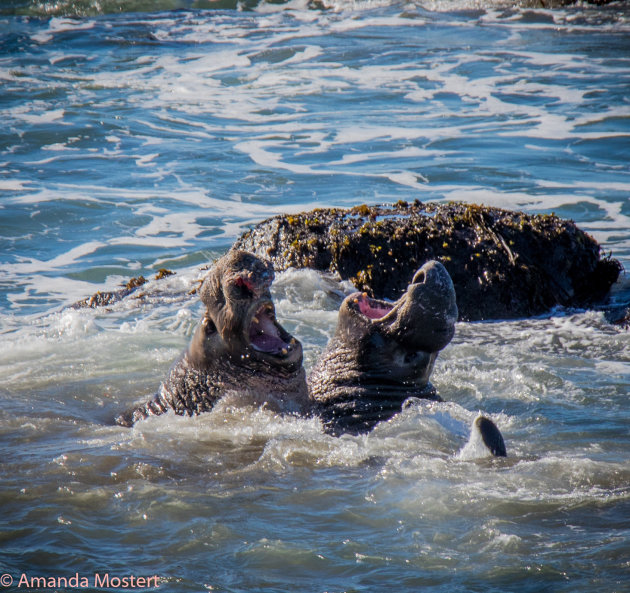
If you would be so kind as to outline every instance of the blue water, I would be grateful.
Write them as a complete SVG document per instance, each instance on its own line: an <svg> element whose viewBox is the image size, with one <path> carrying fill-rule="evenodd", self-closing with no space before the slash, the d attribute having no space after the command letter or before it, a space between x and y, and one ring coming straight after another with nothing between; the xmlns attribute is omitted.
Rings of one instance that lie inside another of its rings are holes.
<svg viewBox="0 0 630 593"><path fill-rule="evenodd" d="M154 390L191 335L202 309L188 292L206 264L225 251L243 229L275 213L403 200L467 201L534 212L552 212L573 219L630 269L630 4L544 10L462 0L425 2L331 2L325 10L311 9L301 2L208 10L210 3L163 2L150 13L147 3L86 0L51 2L15 1L0 4L0 447L0 572L13 578L12 590L30 590L19 578L85 576L94 591L94 574L160 576L158 591L290 592L630 592L630 436L629 432L630 332L608 324L600 311L558 311L543 319L458 325L456 337L440 357L432 379L447 403L414 404L367 436L335 438L325 435L317 421L293 418L227 398L211 413L195 419L160 416L126 430L109 424L114 415ZM306 367L311 367L335 327L338 296L350 287L306 270L281 273L273 290L279 319L304 342ZM107 310L68 310L74 301L142 274L150 278L163 266L178 274L146 286L146 298L126 300ZM466 446L470 424L482 409L498 423L508 443L508 460L486 460ZM612 290L611 303L629 302L630 284L625 274Z"/></svg>

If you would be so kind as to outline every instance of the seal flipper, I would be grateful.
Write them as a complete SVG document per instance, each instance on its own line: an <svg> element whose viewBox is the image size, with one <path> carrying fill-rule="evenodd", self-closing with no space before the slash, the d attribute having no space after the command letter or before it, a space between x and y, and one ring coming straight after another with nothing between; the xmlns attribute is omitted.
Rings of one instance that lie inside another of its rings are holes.
<svg viewBox="0 0 630 593"><path fill-rule="evenodd" d="M480 414L475 420L473 424L473 430L477 430L483 443L492 454L493 455L499 457L507 457L506 449L503 437L496 425L488 418Z"/></svg>
<svg viewBox="0 0 630 593"><path fill-rule="evenodd" d="M118 425L131 428L137 421L146 418L151 415L160 415L166 412L169 408L162 400L158 392L148 403L130 409L116 417L114 421Z"/></svg>

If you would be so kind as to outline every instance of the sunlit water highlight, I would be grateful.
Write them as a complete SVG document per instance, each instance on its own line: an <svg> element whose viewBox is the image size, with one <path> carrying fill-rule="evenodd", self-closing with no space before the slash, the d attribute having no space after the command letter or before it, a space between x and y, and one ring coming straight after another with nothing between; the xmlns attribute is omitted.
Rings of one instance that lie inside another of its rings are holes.
<svg viewBox="0 0 630 593"><path fill-rule="evenodd" d="M73 3L13 2L17 16L0 11L0 377L0 510L0 573L54 576L101 573L161 576L160 591L335 592L465 591L580 592L630 590L630 480L628 415L630 332L608 324L601 311L560 311L541 319L458 325L456 337L439 357L433 380L446 403L410 401L401 414L364 436L325 436L317 420L284 416L227 397L212 413L191 420L167 415L124 429L110 425L115 414L153 391L191 336L202 309L190 290L201 271L249 225L272 214L322 206L414 200L464 200L573 218L630 267L630 29L627 4L552 10L513 9L470 2L332 4L328 11L310 10L297 3L243 10L196 10L192 3L159 5L183 11L117 13L119 8L148 10L142 3L78 1ZM273 292L280 321L305 344L305 364L310 369L335 327L337 306L349 286L309 271L288 271L278 276ZM145 299L128 299L106 310L69 310L70 303L142 273L149 278L162 266L179 273L148 287ZM495 419L507 440L508 459L490 459L469 440L470 427L480 409ZM625 275L613 292L613 302L628 302L630 289Z"/></svg>

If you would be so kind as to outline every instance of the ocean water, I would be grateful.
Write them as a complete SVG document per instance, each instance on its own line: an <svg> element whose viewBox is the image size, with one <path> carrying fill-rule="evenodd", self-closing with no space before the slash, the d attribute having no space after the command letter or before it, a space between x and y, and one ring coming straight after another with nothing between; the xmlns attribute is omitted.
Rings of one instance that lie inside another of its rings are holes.
<svg viewBox="0 0 630 593"><path fill-rule="evenodd" d="M119 578L159 576L142 590L173 592L518 592L630 592L630 332L609 324L601 311L559 310L538 319L459 324L453 342L441 353L432 379L446 403L410 402L403 412L365 436L325 436L317 420L283 415L227 398L211 413L193 419L164 415L127 429L111 425L114 415L153 392L190 337L202 312L196 297L188 294L204 266L223 253L243 230L270 215L326 206L387 203L402 200L465 201L572 217L630 270L630 5L521 8L472 0L329 2L313 8L298 0L284 4L98 0L0 2L0 469L0 587L17 591L121 591ZM280 273L273 288L279 320L304 343L306 367L311 367L335 328L337 306L348 285L307 270ZM68 305L99 290L111 290L139 273L150 279L163 266L178 273L159 283L151 279L143 299L126 299L106 310L73 310ZM491 460L469 442L470 426L480 410L494 419L506 439L508 458ZM630 282L624 274L610 295L612 305L630 302Z"/></svg>

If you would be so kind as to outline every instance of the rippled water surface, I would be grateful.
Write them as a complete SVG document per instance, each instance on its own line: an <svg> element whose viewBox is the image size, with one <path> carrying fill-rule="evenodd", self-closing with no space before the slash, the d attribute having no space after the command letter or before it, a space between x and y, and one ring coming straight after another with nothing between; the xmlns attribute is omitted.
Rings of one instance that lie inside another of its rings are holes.
<svg viewBox="0 0 630 593"><path fill-rule="evenodd" d="M627 3L548 10L465 2L338 2L323 9L287 4L154 3L84 0L53 2L13 1L0 4L0 444L0 571L14 580L9 590L29 590L20 578L85 576L95 591L94 574L160 576L158 591L293 592L630 592L630 436L629 432L630 332L607 323L601 311L558 311L543 319L458 325L456 338L441 354L432 379L446 403L411 402L400 415L364 436L327 437L316 420L284 416L227 398L211 413L191 419L165 415L127 429L111 426L114 415L153 391L191 336L202 309L190 290L204 265L223 253L244 229L269 215L327 205L347 206L409 200L460 200L571 217L630 268L630 8ZM304 343L306 367L311 367L335 327L339 295L349 287L307 270L280 273L273 288L279 320ZM150 281L145 299L127 299L106 310L73 310L68 305L98 290L110 290L138 274L151 278L161 266L178 272L160 283ZM487 459L467 446L470 425L480 409L491 415L507 439L508 459ZM623 275L612 294L612 304L630 301L629 281Z"/></svg>

